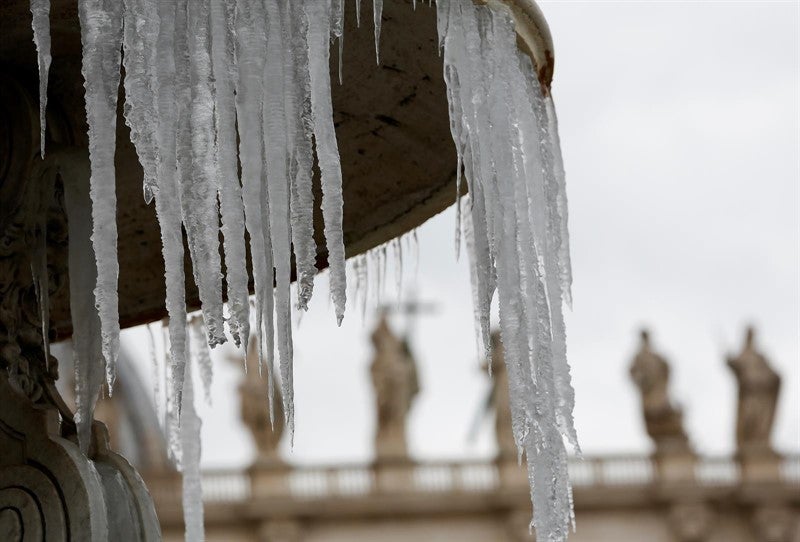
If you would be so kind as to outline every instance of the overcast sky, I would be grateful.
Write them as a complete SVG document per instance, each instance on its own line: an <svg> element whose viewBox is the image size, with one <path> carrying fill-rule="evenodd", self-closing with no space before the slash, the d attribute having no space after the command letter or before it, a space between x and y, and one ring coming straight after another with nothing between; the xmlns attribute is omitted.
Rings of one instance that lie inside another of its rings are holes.
<svg viewBox="0 0 800 542"><path fill-rule="evenodd" d="M800 88L800 9L797 2L540 2L555 41L556 70L553 88L561 124L562 147L567 172L574 279L574 309L568 316L569 355L576 391L576 424L586 454L646 452L649 448L639 408L639 397L627 374L641 326L651 328L655 345L672 363L672 396L683 407L688 434L698 451L723 455L733 451L736 385L725 363L726 355L740 351L746 324L756 324L758 344L784 378L773 441L780 450L800 452ZM405 290L415 289L418 299L435 304L435 312L417 318L413 340L422 386L411 415L409 434L412 455L422 459L450 459L491 456L494 446L490 419L485 419L477 440L468 443L467 435L489 385L476 354L466 261L456 262L453 247L454 214L449 210L420 227L418 272L406 250ZM319 276L312 307L295 332L296 439L293 452L284 441L285 458L301 464L367 461L372 455L373 398L369 380L370 332L375 320L352 307L338 330L327 297L327 276ZM205 466L245 466L252 457L253 445L238 419L239 367L215 353L214 408L202 407ZM126 332L122 342L147 364L146 334L140 329ZM406 325L399 319L393 323L399 332Z"/></svg>

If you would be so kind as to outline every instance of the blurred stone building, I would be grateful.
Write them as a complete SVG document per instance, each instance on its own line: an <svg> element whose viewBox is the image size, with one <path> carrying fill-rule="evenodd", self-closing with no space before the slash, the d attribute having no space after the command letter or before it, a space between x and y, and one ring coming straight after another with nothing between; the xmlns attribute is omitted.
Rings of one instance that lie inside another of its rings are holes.
<svg viewBox="0 0 800 542"><path fill-rule="evenodd" d="M277 452L283 425L277 422L273 431L264 404L264 384L245 377L240 388L242 417L257 445L258 457L246 471L205 471L203 481L207 540L223 542L468 541L529 541L530 499L525 469L519 467L510 422L506 376L498 337L494 337L493 386L488 404L496 413L496 434L499 452L494 461L419 463L408 458L405 436L406 416L419 389L415 362L407 341L394 334L384 316L373 332L374 355L371 370L376 399L376 455L372 464L298 468L283 463ZM578 530L569 539L575 542L649 541L654 542L800 542L800 456L782 457L769 446L781 380L756 348L753 332L749 330L742 351L727 362L738 384L737 450L733 457L698 457L683 426L681 410L669 399L669 363L654 350L647 332L642 333L640 349L632 361L630 375L641 394L642 414L655 451L651 455L603 456L570 461ZM143 443L138 450L122 449L137 462L153 495L166 541L183 540L180 478L164 461L163 446L152 446L151 429L159 426L152 410L127 399L144 395L123 386L138 386L133 378L122 378L113 400L123 402L122 408L100 407L103 413L132 409L138 413L126 424L147 437L127 441ZM250 375L256 375L256 360L249 358ZM114 425L125 417L105 418ZM111 434L126 434L116 428Z"/></svg>

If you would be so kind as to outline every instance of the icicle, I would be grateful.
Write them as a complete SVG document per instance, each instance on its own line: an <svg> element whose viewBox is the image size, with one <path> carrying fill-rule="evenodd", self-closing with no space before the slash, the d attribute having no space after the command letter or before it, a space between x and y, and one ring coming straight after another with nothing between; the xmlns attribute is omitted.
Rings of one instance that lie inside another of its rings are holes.
<svg viewBox="0 0 800 542"><path fill-rule="evenodd" d="M207 342L206 337L207 336L203 322L202 316L196 316L191 319L192 350L196 359L201 381L203 385L205 400L207 404L211 405L211 388L213 381L213 367Z"/></svg>
<svg viewBox="0 0 800 542"><path fill-rule="evenodd" d="M563 303L570 303L571 276L567 227L567 212L564 174L551 100L543 96L540 85L522 77L522 73L516 70L515 75L522 80L517 86L519 107L526 111L533 111L534 115L527 115L529 126L527 131L535 135L538 123L540 138L531 137L527 144L532 147L525 154L532 164L526 166L530 171L541 172L545 174L529 177L539 181L533 194L528 195L532 202L530 220L534 222L536 217L544 217L536 230L537 245L542 247L551 323L554 387L557 400L556 413L560 430L568 439L579 456L580 451L573 419L574 397L566 351L566 333L563 312ZM533 69L529 57L519 53L520 59L519 67L528 73Z"/></svg>
<svg viewBox="0 0 800 542"><path fill-rule="evenodd" d="M369 294L369 284L368 261L364 255L357 256L356 265L357 265L356 270L358 285L357 289L360 293L361 299L361 310L362 322L366 322L366 311Z"/></svg>
<svg viewBox="0 0 800 542"><path fill-rule="evenodd" d="M264 75L264 126L264 149L267 162L267 180L272 257L275 269L275 309L281 379L281 386L286 422L290 435L294 433L293 364L290 292L291 268L290 225L288 163L288 148L285 103L284 50L285 40L278 0L266 0L267 24L267 45Z"/></svg>
<svg viewBox="0 0 800 542"><path fill-rule="evenodd" d="M373 13L374 33L376 62L379 66L380 63L380 54L379 50L383 7L383 0L373 0Z"/></svg>
<svg viewBox="0 0 800 542"><path fill-rule="evenodd" d="M557 216L557 230L553 231L554 242L558 248L558 257L559 277L565 300L568 306L572 307L572 299L571 290L572 280L568 225L568 211L565 175L558 131L558 123L552 96L548 95L544 99L547 120L546 139L552 159L552 170L555 181L554 192L555 204L549 203Z"/></svg>
<svg viewBox="0 0 800 542"><path fill-rule="evenodd" d="M79 436L85 446L102 373L101 350L109 388L113 382L118 343L114 152L121 46L125 51L125 117L144 172L145 199L155 198L162 238L169 318L169 356L165 414L170 452L185 472L187 538L202 539L202 507L199 495L199 428L187 355L182 228L186 231L208 335L204 337L198 319L192 324L193 344L206 387L210 381L209 347L225 341L219 232L221 214L230 318L228 327L238 345L246 345L250 330L244 231L250 236L260 368L266 362L271 420L276 339L287 424L293 433L292 357L290 263L294 245L298 308L305 310L312 295L316 258L313 223L312 165L315 148L321 176L323 217L333 305L340 325L347 300L343 235L342 173L331 104L330 40L338 40L340 82L342 77L344 0L248 0L224 1L79 0L90 143L93 246L98 271L94 296L100 317L90 318L76 339L87 353L78 364ZM477 333L484 352L490 354L489 311L496 290L499 296L501 333L509 375L513 430L520 453L527 457L537 531L543 540L564 541L572 511L562 434L578 449L572 418L574 398L567 361L563 304L572 302L566 191L553 102L539 85L531 59L519 52L513 20L506 8L495 4L476 6L472 0L437 1L438 44L443 55L451 134L456 148L457 192L456 254L460 249L461 229L469 253ZM362 310L371 294L378 306L386 286L387 248L384 244L355 260L355 299L361 294ZM34 34L39 55L42 155L49 56L48 1L31 0ZM40 246L33 270L46 322L46 263ZM74 314L86 314L92 279L76 283ZM383 0L372 0L376 61L379 62ZM393 241L398 301L402 292L403 240ZM75 251L83 266L92 253L79 247ZM241 187L235 145L238 128ZM459 202L463 177L469 196ZM76 228L90 228L88 220L76 219ZM356 0L356 19L360 25L360 0ZM413 231L414 253L419 248Z"/></svg>
<svg viewBox="0 0 800 542"><path fill-rule="evenodd" d="M101 325L94 303L93 291L96 281L95 257L91 241L92 225L91 216L85 212L91 203L89 182L90 168L88 157L82 153L75 152L57 157L64 186L64 193L68 222L68 258L71 319L73 323L73 333L72 337L76 408L75 419L80 447L87 454L91 439L91 427L94 409L104 380L105 364L101 349Z"/></svg>
<svg viewBox="0 0 800 542"><path fill-rule="evenodd" d="M32 18L33 39L37 50L39 78L39 104L40 126L40 148L41 158L45 157L46 115L47 95L49 72L51 59L50 16L50 0L30 0L30 7Z"/></svg>
<svg viewBox="0 0 800 542"><path fill-rule="evenodd" d="M102 349L106 364L106 378L110 394L114 383L119 345L119 324L117 287L118 275L115 176L114 160L116 141L116 114L119 83L122 40L122 3L99 0L79 0L79 12L83 58L82 70L84 81L91 166L91 189L93 229L92 238L97 267L97 283L94 291L102 328Z"/></svg>
<svg viewBox="0 0 800 542"><path fill-rule="evenodd" d="M287 79L286 100L286 116L289 132L288 146L291 157L289 164L291 187L291 230L294 249L297 280L297 305L300 310L307 310L313 291L316 268L316 244L313 237L313 217L314 197L312 189L313 148L312 144L313 124L311 113L309 64L308 66L307 23L301 2L289 2L288 46L285 50L284 66Z"/></svg>
<svg viewBox="0 0 800 542"><path fill-rule="evenodd" d="M185 362L179 366L174 360L170 352L171 347L170 340L170 336L173 332L174 320L170 318L163 321L164 328L163 332L165 344L170 346L165 347L165 356L164 360L167 383L165 387L165 406L163 422L167 446L168 457L175 465L179 465L182 457L179 417L182 397L183 383L185 372ZM184 357L189 346L185 341L181 346ZM176 389L179 381L180 389ZM185 324L184 326L184 338L185 336Z"/></svg>
<svg viewBox="0 0 800 542"><path fill-rule="evenodd" d="M190 132L182 136L190 139L187 150L185 142L179 154L179 166L181 173L181 201L183 209L183 219L192 258L193 273L198 289L210 346L214 347L225 342L222 294L222 280L219 246L219 221L216 178L218 174L214 150L214 135L213 94L210 53L209 10L205 2L189 1L187 19L188 39L186 43L189 68L189 83L188 127L185 120L178 133L187 128Z"/></svg>
<svg viewBox="0 0 800 542"><path fill-rule="evenodd" d="M308 34L309 65L311 88L311 101L315 140L319 165L321 173L323 194L322 207L325 225L325 233L330 271L331 294L335 308L337 324L341 325L346 301L345 257L343 240L342 221L343 211L341 163L334 129L329 68L329 58L328 37L330 33L330 8L325 2L316 1L305 4L308 21Z"/></svg>
<svg viewBox="0 0 800 542"><path fill-rule="evenodd" d="M331 37L332 41L337 41L338 45L338 75L339 85L343 84L343 67L344 45L344 0L332 0L332 6Z"/></svg>
<svg viewBox="0 0 800 542"><path fill-rule="evenodd" d="M50 359L50 317L49 278L47 248L47 224L48 210L52 203L55 190L56 169L52 164L44 161L39 161L34 166L33 179L39 183L38 205L35 243L31 256L31 276L33 283L39 311L45 367L49 369Z"/></svg>
<svg viewBox="0 0 800 542"><path fill-rule="evenodd" d="M224 243L227 295L230 317L229 327L236 346L246 348L249 341L249 317L248 284L244 231L244 209L237 164L234 87L235 64L233 26L234 5L229 2L211 1L211 53L215 90L215 103L214 108L216 132L216 147L218 158L218 186Z"/></svg>
<svg viewBox="0 0 800 542"><path fill-rule="evenodd" d="M155 335L150 324L147 324L146 327L148 334L153 383L153 393L156 416L158 420L161 420L163 415L162 413L161 386L162 376L156 344Z"/></svg>
<svg viewBox="0 0 800 542"><path fill-rule="evenodd" d="M397 302L399 306L402 299L403 273L403 257L401 239L398 238L393 241L395 274L395 285Z"/></svg>
<svg viewBox="0 0 800 542"><path fill-rule="evenodd" d="M183 480L183 496L182 500L185 529L185 541L190 542L205 540L203 518L203 504L200 465L201 449L201 441L200 436L202 423L195 409L194 400L194 386L192 374L192 363L186 363L186 369L182 408L182 416L180 428L180 438L183 455L180 464Z"/></svg>
<svg viewBox="0 0 800 542"><path fill-rule="evenodd" d="M357 27L361 28L360 27L361 17L361 0L355 0L356 4L355 3L356 9L356 17Z"/></svg>
<svg viewBox="0 0 800 542"><path fill-rule="evenodd" d="M437 3L439 30L444 47L445 77L450 105L451 130L470 196L462 207L466 243L469 251L477 327L487 355L489 346L489 306L496 286L499 297L501 334L508 368L513 431L518 448L527 458L537 536L548 541L565 541L572 514L563 434L577 446L572 420L573 393L569 380L562 309L563 291L568 275L568 249L561 239L566 227L566 205L560 157L550 130L552 114L537 93L538 81L530 61L519 53L514 24L506 8L475 6L471 0L450 0Z"/></svg>
<svg viewBox="0 0 800 542"><path fill-rule="evenodd" d="M268 216L265 221L263 214L266 191L262 185L264 155L262 125L263 76L266 50L266 34L264 5L260 0L237 0L235 15L235 53L237 64L235 99L239 134L239 150L246 229L249 235L256 297L256 314L259 369L263 366L263 342L267 343L268 368L273 355L273 330L272 319L273 303L272 292L273 278L269 237L264 230L269 227ZM272 403L270 399L270 416L272 416Z"/></svg>
<svg viewBox="0 0 800 542"><path fill-rule="evenodd" d="M176 36L186 36L186 0L175 2L159 2L158 13L160 23L157 44L156 89L158 113L157 141L159 150L158 175L158 192L156 198L156 211L161 231L162 251L165 264L166 306L169 317L169 361L167 365L168 381L166 385L166 426L170 451L173 457L178 458L180 454L177 431L186 358L186 317L184 255L180 195L176 170L176 133L178 126L178 108L176 90L176 67L175 62Z"/></svg>
<svg viewBox="0 0 800 542"><path fill-rule="evenodd" d="M123 62L125 69L124 87L125 91L124 117L131 130L130 135L144 173L143 188L145 201L150 204L157 190L157 171L158 157L156 139L156 127L158 120L156 113L156 95L154 91L157 65L156 49L159 26L156 0L124 0Z"/></svg>

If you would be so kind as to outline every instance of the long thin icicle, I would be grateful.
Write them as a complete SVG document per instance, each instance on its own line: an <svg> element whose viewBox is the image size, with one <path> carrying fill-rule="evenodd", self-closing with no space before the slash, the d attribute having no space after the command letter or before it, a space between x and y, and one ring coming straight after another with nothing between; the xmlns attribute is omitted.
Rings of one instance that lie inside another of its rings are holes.
<svg viewBox="0 0 800 542"><path fill-rule="evenodd" d="M264 156L261 116L262 112L263 75L266 52L266 34L264 5L260 0L237 0L235 12L235 52L237 64L235 101L239 135L239 157L241 165L242 191L244 205L246 230L249 234L256 301L256 324L260 368L263 363L263 341L267 342L268 367L270 367L273 353L272 298L272 265L267 263L268 247L264 232L265 223L262 214L262 204L264 188L262 184ZM272 417L272 401L270 400L270 414Z"/></svg>
<svg viewBox="0 0 800 542"><path fill-rule="evenodd" d="M182 500L185 528L185 540L190 541L201 541L205 539L204 532L204 519L202 493L200 465L201 451L201 441L200 436L202 423L195 409L194 396L193 368L191 363L187 363L184 378L185 384L184 388L180 432L181 447L183 453L180 466L183 478L183 496Z"/></svg>
<svg viewBox="0 0 800 542"><path fill-rule="evenodd" d="M82 70L84 81L91 167L91 188L93 231L92 237L97 269L97 282L94 291L102 328L102 349L106 364L106 378L110 393L114 383L119 347L118 278L115 173L114 159L116 144L116 118L122 44L123 4L115 0L79 0L79 12L83 57Z"/></svg>
<svg viewBox="0 0 800 542"><path fill-rule="evenodd" d="M158 123L157 142L160 149L158 167L158 194L156 198L156 210L161 232L163 258L165 263L166 305L168 314L169 354L170 361L167 368L168 380L166 388L166 425L172 457L180 458L180 446L177 432L186 359L186 313L184 259L184 249L182 235L180 193L176 168L176 135L178 124L178 112L176 97L175 35L179 32L185 35L185 1L176 3L159 2L158 13L160 22L157 46L156 86L158 98ZM179 9L183 26L177 26Z"/></svg>
<svg viewBox="0 0 800 542"><path fill-rule="evenodd" d="M380 62L380 41L382 18L383 0L373 0L373 13L374 35L375 46L376 62L379 66Z"/></svg>
<svg viewBox="0 0 800 542"><path fill-rule="evenodd" d="M314 197L312 189L313 147L313 124L311 112L310 87L307 40L307 23L301 2L289 2L289 14L287 47L285 47L284 61L288 87L285 91L287 120L289 133L288 143L290 156L289 169L291 184L291 229L297 279L297 305L300 310L307 310L313 291L315 273L316 247L313 236L313 217Z"/></svg>
<svg viewBox="0 0 800 542"><path fill-rule="evenodd" d="M190 323L191 328L192 346L191 348L197 363L201 380L203 387L205 399L207 404L211 404L211 389L213 381L213 367L208 346L206 339L207 335L204 326L202 316L194 316Z"/></svg>
<svg viewBox="0 0 800 542"><path fill-rule="evenodd" d="M90 239L92 230L91 216L85 212L91 203L89 182L90 170L88 155L75 153L58 157L63 185L68 221L69 246L68 258L71 320L73 324L73 333L72 337L76 408L75 418L79 443L84 453L88 452L91 439L91 427L94 409L104 381L104 361L101 348L101 327L99 317L93 302L93 290L96 280L95 257Z"/></svg>
<svg viewBox="0 0 800 542"><path fill-rule="evenodd" d="M34 166L33 179L39 182L39 206L37 214L37 232L31 256L31 273L40 316L42 340L46 367L50 365L50 304L49 293L50 285L49 280L47 246L48 220L48 210L52 203L55 185L56 170L52 163L41 161Z"/></svg>
<svg viewBox="0 0 800 542"><path fill-rule="evenodd" d="M32 23L33 37L37 51L39 78L39 104L40 126L40 152L43 159L45 155L46 115L48 80L51 60L50 13L50 0L31 0L30 5L32 16Z"/></svg>
<svg viewBox="0 0 800 542"><path fill-rule="evenodd" d="M217 164L215 158L215 135L210 47L210 16L208 3L194 0L188 2L187 27L188 31L186 52L189 60L189 96L188 119L190 152L181 165L181 201L183 209L183 218L190 249L194 277L197 284L210 345L213 347L226 341L224 330L221 263L219 247L219 214L217 194Z"/></svg>
<svg viewBox="0 0 800 542"><path fill-rule="evenodd" d="M162 403L162 393L161 389L162 375L161 366L157 350L155 335L152 329L151 324L147 324L146 327L148 334L150 355L151 359L151 366L153 382L153 393L156 416L158 420L163 420Z"/></svg>
<svg viewBox="0 0 800 542"><path fill-rule="evenodd" d="M267 184L269 203L269 217L273 263L275 268L275 309L282 392L286 422L291 436L294 431L293 374L293 363L290 292L291 268L290 198L287 166L289 155L288 150L285 90L284 50L286 39L279 0L266 0L267 28L266 60L264 73L263 124L265 154L267 161Z"/></svg>
<svg viewBox="0 0 800 542"><path fill-rule="evenodd" d="M156 0L124 0L124 26L123 41L125 76L124 82L125 94L124 113L126 122L131 129L131 141L134 145L144 174L143 183L144 198L147 203L151 202L157 190L157 177L158 157L156 140L157 108L155 91L157 62L156 49L159 23Z"/></svg>
<svg viewBox="0 0 800 542"><path fill-rule="evenodd" d="M248 280L245 256L244 219L244 207L239 179L236 149L236 114L234 96L235 57L234 52L234 4L221 0L212 0L211 5L211 35L212 65L215 89L215 104L216 146L219 172L218 187L224 242L227 294L230 316L229 329L236 345L246 348L249 340L249 319Z"/></svg>
<svg viewBox="0 0 800 542"><path fill-rule="evenodd" d="M334 129L329 68L330 51L328 43L331 30L331 16L329 3L325 1L313 0L306 3L306 13L308 21L308 43L311 90L311 103L316 149L321 174L323 195L322 206L325 225L325 233L330 271L331 294L336 312L337 324L341 324L344 314L346 299L345 257L342 228L343 208L341 163Z"/></svg>

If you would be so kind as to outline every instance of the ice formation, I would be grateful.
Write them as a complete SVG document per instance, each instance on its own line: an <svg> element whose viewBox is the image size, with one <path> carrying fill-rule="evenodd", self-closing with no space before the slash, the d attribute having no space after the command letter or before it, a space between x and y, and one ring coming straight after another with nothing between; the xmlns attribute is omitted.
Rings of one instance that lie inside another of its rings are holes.
<svg viewBox="0 0 800 542"><path fill-rule="evenodd" d="M106 366L106 378L110 393L113 386L117 356L119 349L118 276L115 171L114 158L116 146L116 117L123 32L123 2L106 2L102 0L79 0L79 12L83 58L83 68L91 169L90 184L93 228L92 239L96 262L97 274L94 296L100 319L102 338L102 350Z"/></svg>
<svg viewBox="0 0 800 542"><path fill-rule="evenodd" d="M192 344L191 345L191 350L194 354L197 364L201 381L203 386L204 396L207 404L211 405L211 388L213 381L213 368L210 353L206 339L206 332L202 317L198 315L194 317L190 320Z"/></svg>
<svg viewBox="0 0 800 542"><path fill-rule="evenodd" d="M533 522L539 539L555 542L566 538L572 517L571 491L567 470L564 436L578 449L572 420L573 394L566 357L566 341L562 308L570 287L565 186L554 111L550 96L543 92L529 57L519 50L512 16L506 9L477 6L470 0L438 0L437 5L444 56L444 71L450 107L451 129L470 194L464 209L477 319L483 346L488 355L490 304L496 290L499 301L500 329L509 376L513 428L518 450L526 455L534 512Z"/></svg>
<svg viewBox="0 0 800 542"><path fill-rule="evenodd" d="M49 18L50 12L50 0L31 0L30 5L32 16L32 26L35 45L37 50L39 78L39 103L40 125L40 147L41 157L45 156L46 111L47 99L47 92L51 55L50 50L51 44Z"/></svg>
<svg viewBox="0 0 800 542"><path fill-rule="evenodd" d="M104 362L102 352L101 326L98 313L95 308L93 291L97 278L94 253L91 241L92 225L91 217L85 211L91 204L88 179L90 175L89 156L76 153L56 157L64 186L65 205L67 210L69 242L68 249L68 267L70 271L70 308L73 325L73 345L76 409L75 419L80 447L86 453L90 445L93 413L104 379Z"/></svg>
<svg viewBox="0 0 800 542"><path fill-rule="evenodd" d="M80 423L90 420L105 366L108 385L112 386L119 341L117 297L116 207L114 162L117 95L124 58L125 117L144 172L145 201L154 200L162 237L169 333L165 415L170 453L183 469L188 539L202 538L199 478L199 433L188 352L182 231L186 232L195 282L200 292L204 324L191 327L196 363L210 381L208 349L226 341L226 326L237 345L248 345L250 314L245 254L250 249L255 295L255 331L267 371L272 406L272 370L276 349L286 421L292 432L293 419L290 263L294 255L297 278L297 307L305 311L313 290L316 256L313 228L312 168L315 153L321 175L322 211L336 322L344 318L346 292L341 163L334 127L329 66L331 41L338 41L341 74L345 0L177 0L171 3L154 0L79 0L90 158L90 193L67 187L68 208L91 196L92 220L69 221L76 236L91 237L92 246L76 244L69 258L84 271L71 284L76 343ZM564 437L578 449L572 419L573 395L567 363L563 305L571 300L566 195L554 106L548 91L540 86L530 58L519 51L512 16L498 1L478 6L471 0L440 0L436 3L439 44L443 55L452 136L457 150L457 192L465 182L468 194L459 204L459 224L468 253L480 348L488 354L491 301L498 293L501 333L510 380L514 432L519 451L527 458L537 534L542 541L565 540L572 514ZM377 300L386 283L386 247L353 262L363 307L370 290ZM39 55L42 127L44 131L49 40L47 0L31 0L34 36ZM372 0L375 51L378 62L383 0ZM394 245L398 270L402 265L402 246ZM96 275L86 272L87 259L96 261ZM356 0L357 20L360 24L360 0Z"/></svg>
<svg viewBox="0 0 800 542"><path fill-rule="evenodd" d="M183 401L181 410L180 441L182 455L178 466L183 476L183 494L182 499L185 528L185 539L192 542L205 540L203 518L203 505L200 466L201 446L200 432L202 423L195 409L194 398L193 363L187 363L185 367Z"/></svg>

